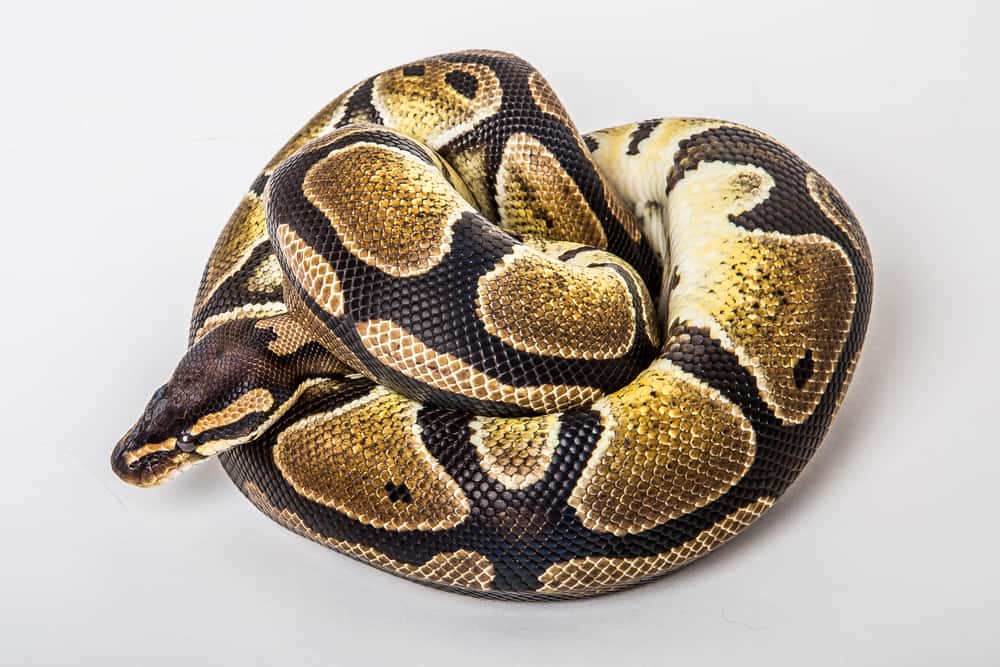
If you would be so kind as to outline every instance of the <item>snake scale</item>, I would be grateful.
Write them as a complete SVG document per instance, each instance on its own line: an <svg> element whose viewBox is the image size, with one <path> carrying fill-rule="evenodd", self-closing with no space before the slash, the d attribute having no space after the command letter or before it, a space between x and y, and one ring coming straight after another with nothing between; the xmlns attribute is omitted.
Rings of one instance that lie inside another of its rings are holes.
<svg viewBox="0 0 1000 667"><path fill-rule="evenodd" d="M542 74L518 57L495 51L466 51L434 57L385 71L351 88L320 111L266 165L223 230L207 263L194 306L188 352L112 453L112 468L126 482L147 487L215 454L249 501L284 527L380 569L432 586L486 597L520 599L583 597L626 588L662 576L718 547L755 521L788 488L817 448L844 396L861 349L871 305L871 254L854 215L830 183L776 140L743 125L695 117L651 120L580 135Z"/></svg>

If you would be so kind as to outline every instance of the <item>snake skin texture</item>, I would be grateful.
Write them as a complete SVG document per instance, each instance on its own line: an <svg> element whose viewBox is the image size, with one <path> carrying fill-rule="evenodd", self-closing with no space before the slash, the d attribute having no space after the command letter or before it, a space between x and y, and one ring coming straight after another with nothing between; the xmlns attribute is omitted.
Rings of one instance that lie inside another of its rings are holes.
<svg viewBox="0 0 1000 667"><path fill-rule="evenodd" d="M437 588L491 598L528 600L584 597L627 588L665 575L720 546L758 519L792 483L816 450L842 401L860 353L871 305L872 265L866 239L849 207L828 181L781 144L757 130L715 119L651 119L581 136L542 74L515 55L471 50L430 58L379 73L348 90L315 115L270 161L251 186L215 244L195 300L188 353L112 453L112 467L124 481L148 487L217 454L229 476L255 506L287 529L377 568Z"/></svg>

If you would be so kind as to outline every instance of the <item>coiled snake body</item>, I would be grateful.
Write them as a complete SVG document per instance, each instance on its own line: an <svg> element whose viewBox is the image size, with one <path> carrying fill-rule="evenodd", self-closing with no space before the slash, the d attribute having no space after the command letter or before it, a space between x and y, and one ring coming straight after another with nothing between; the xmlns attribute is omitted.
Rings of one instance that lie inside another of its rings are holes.
<svg viewBox="0 0 1000 667"><path fill-rule="evenodd" d="M527 62L505 53L470 51L439 56L386 71L353 87L319 112L267 165L225 227L208 262L194 307L188 353L111 455L114 469L125 480L145 487L216 453L233 481L257 507L290 530L380 568L425 584L486 596L523 599L593 595L627 587L664 575L720 545L760 517L790 485L815 450L840 404L860 351L871 301L871 261L865 238L847 205L828 182L777 141L748 127L707 119L655 119L580 136L546 81Z"/></svg>

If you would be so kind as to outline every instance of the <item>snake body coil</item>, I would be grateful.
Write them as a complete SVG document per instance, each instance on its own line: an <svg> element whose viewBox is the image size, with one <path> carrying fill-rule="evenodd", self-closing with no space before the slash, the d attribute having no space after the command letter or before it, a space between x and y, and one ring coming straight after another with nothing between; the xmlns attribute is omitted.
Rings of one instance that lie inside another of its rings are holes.
<svg viewBox="0 0 1000 667"><path fill-rule="evenodd" d="M580 135L543 77L525 61L505 53L472 51L439 56L386 71L353 87L319 112L267 165L225 227L208 262L195 303L188 353L111 455L114 469L125 480L145 487L216 453L234 482L257 507L287 528L357 559L421 583L491 597L526 599L586 596L632 586L668 573L722 544L757 519L791 484L816 449L841 402L860 352L871 301L871 257L852 211L828 182L777 141L748 127L708 119L660 119Z"/></svg>

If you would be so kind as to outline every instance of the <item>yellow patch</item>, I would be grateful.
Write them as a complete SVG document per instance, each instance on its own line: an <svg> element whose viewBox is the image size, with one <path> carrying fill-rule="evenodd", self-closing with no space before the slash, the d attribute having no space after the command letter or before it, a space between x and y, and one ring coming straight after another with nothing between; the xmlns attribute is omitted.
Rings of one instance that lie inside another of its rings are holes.
<svg viewBox="0 0 1000 667"><path fill-rule="evenodd" d="M526 246L516 246L513 252L503 257L494 269L479 279L476 297L476 313L487 331L517 350L562 358L603 359L620 358L632 348L637 318L629 286L616 269L605 267L582 267L556 261ZM638 282L634 284L648 300L648 295ZM647 312L652 310L651 303L646 306Z"/></svg>
<svg viewBox="0 0 1000 667"><path fill-rule="evenodd" d="M607 247L607 239L600 221L588 205L583 194L555 156L535 138L528 134L520 133L511 136L506 143L497 175L497 200L501 226L516 234L569 241L601 248Z"/></svg>
<svg viewBox="0 0 1000 667"><path fill-rule="evenodd" d="M248 291L256 293L265 293L277 291L282 287L284 276L277 259L275 255L271 254L259 264L248 279L245 286Z"/></svg>
<svg viewBox="0 0 1000 667"><path fill-rule="evenodd" d="M304 497L337 510L366 525L393 530L442 530L460 525L470 513L469 502L461 489L423 445L416 419L418 404L379 386L362 398L329 412L313 415L295 423L280 434L274 450L274 461L287 481Z"/></svg>
<svg viewBox="0 0 1000 667"><path fill-rule="evenodd" d="M631 384L595 403L593 408L601 413L603 429L600 439L568 501L586 528L619 536L640 533L687 514L716 500L736 484L750 468L756 452L754 429L739 408L719 393L662 358L637 377Z"/></svg>
<svg viewBox="0 0 1000 667"><path fill-rule="evenodd" d="M310 202L325 214L346 249L364 262L392 276L403 277L418 275L436 266L450 250L453 225L462 213L473 210L436 168L406 152L371 143L357 143L335 150L310 168L303 183L303 191Z"/></svg>
<svg viewBox="0 0 1000 667"><path fill-rule="evenodd" d="M394 128L435 148L439 148L452 139L470 130L478 123L499 111L503 92L498 79L488 66L469 63L451 63L441 60L429 59L389 70L377 76L374 83L372 101L387 127ZM457 77L475 81L475 95L470 99L449 82Z"/></svg>

